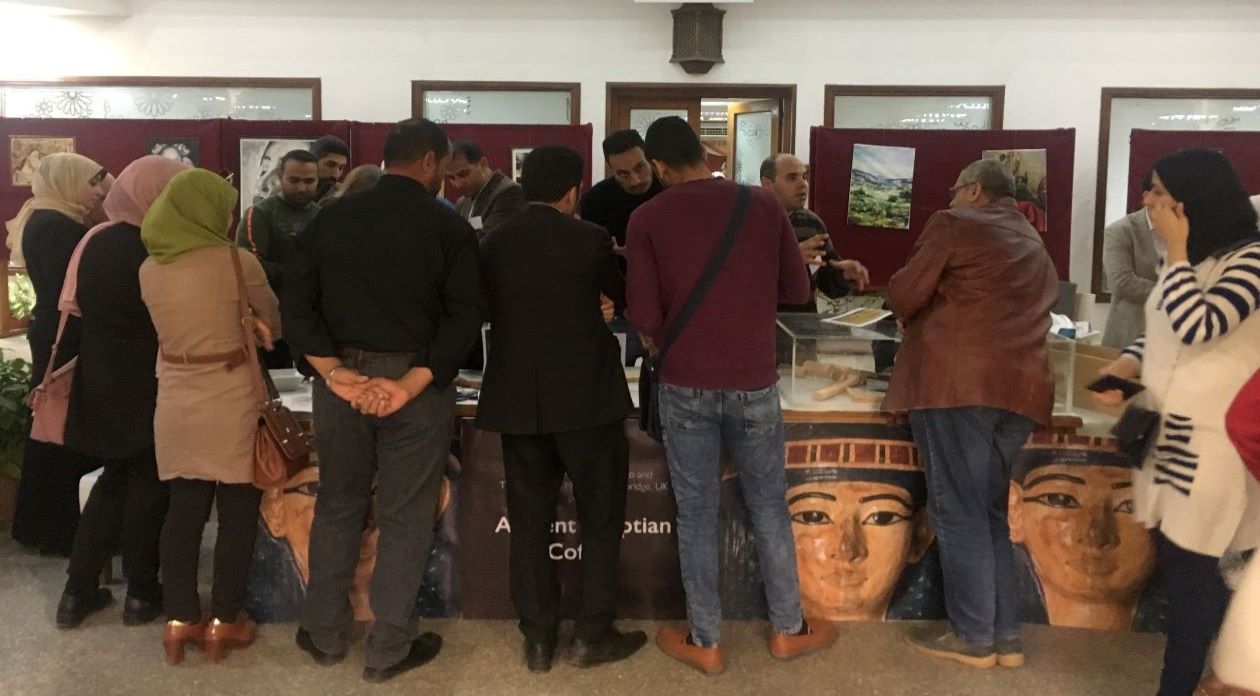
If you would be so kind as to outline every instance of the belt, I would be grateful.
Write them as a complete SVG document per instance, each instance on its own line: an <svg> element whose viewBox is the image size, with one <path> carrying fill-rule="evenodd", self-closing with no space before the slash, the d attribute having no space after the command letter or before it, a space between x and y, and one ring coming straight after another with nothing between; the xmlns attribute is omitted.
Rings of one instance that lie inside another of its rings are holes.
<svg viewBox="0 0 1260 696"><path fill-rule="evenodd" d="M339 352L343 360L356 361L377 358L405 358L409 359L413 358L416 354L415 352L385 351L375 351L352 348L342 348Z"/></svg>
<svg viewBox="0 0 1260 696"><path fill-rule="evenodd" d="M180 365L212 365L223 364L226 370L230 371L243 364L249 359L243 348L238 348L232 351L214 354L190 355L186 354L180 355L173 355L162 349L161 357L164 362Z"/></svg>

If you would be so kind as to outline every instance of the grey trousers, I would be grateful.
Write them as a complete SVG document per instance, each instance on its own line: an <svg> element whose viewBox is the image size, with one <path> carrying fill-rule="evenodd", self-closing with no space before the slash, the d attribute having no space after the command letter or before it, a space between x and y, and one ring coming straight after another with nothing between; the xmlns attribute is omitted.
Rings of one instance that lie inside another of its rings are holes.
<svg viewBox="0 0 1260 696"><path fill-rule="evenodd" d="M371 608L376 618L366 638L365 665L374 668L390 667L405 658L418 634L416 604L434 536L435 515L450 446L455 390L431 387L390 417L380 418L360 414L320 382L315 385L314 416L320 475L320 484L310 542L310 577L301 616L301 626L309 631L316 646L326 652L346 652L354 619L348 596L358 561L362 533L372 496L373 477L378 477L376 519L380 532L375 567L369 589ZM368 376L398 378L410 368L406 356L368 356L346 363Z"/></svg>

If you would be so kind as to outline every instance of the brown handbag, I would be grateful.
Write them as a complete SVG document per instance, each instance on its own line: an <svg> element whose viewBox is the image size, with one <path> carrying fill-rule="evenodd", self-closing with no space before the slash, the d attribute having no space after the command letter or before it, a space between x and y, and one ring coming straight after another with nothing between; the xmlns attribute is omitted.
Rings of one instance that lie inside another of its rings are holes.
<svg viewBox="0 0 1260 696"><path fill-rule="evenodd" d="M269 373L261 366L253 339L254 315L249 303L238 249L234 248L230 252L238 289L243 347L247 356L252 383L259 410L259 424L255 439L253 462L253 485L263 490L282 487L295 472L308 466L312 449L307 435L291 411L283 405Z"/></svg>

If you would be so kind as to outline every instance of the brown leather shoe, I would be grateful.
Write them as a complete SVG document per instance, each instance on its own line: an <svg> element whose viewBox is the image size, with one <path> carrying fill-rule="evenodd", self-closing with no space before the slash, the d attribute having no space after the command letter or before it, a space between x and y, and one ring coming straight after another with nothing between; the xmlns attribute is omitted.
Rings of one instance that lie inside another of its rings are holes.
<svg viewBox="0 0 1260 696"><path fill-rule="evenodd" d="M248 646L254 641L256 634L256 624L242 612L233 623L225 623L217 619L211 621L205 632L203 648L207 658L212 663L217 663L221 661L227 652L228 648L243 648Z"/></svg>
<svg viewBox="0 0 1260 696"><path fill-rule="evenodd" d="M185 646L190 643L198 646L202 645L209 620L208 616L197 623L187 623L175 620L168 621L165 626L163 638L163 643L167 665L176 665L183 661L185 650Z"/></svg>
<svg viewBox="0 0 1260 696"><path fill-rule="evenodd" d="M780 660L790 660L828 648L834 643L837 637L836 629L831 622L820 619L804 620L802 633L792 635L773 632L769 644L769 649L773 657Z"/></svg>
<svg viewBox="0 0 1260 696"><path fill-rule="evenodd" d="M670 627L662 627L658 632L655 640L658 647L667 655L699 671L707 676L715 676L722 673L726 667L724 657L720 647L701 648L688 642L689 631Z"/></svg>

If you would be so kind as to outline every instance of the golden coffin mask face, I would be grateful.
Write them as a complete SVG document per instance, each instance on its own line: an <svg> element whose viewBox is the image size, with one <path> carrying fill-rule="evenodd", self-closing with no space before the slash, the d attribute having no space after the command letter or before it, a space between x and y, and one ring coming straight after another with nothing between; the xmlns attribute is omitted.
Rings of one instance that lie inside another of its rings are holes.
<svg viewBox="0 0 1260 696"><path fill-rule="evenodd" d="M1051 624L1127 631L1141 594L1154 570L1154 547L1146 527L1134 517L1132 471L1116 453L1113 442L1105 439L1037 434L1016 458L1010 493L1010 520L1012 541L1026 548L1044 598Z"/></svg>
<svg viewBox="0 0 1260 696"><path fill-rule="evenodd" d="M788 498L797 555L802 601L809 614L833 620L883 620L905 566L920 560L933 540L925 509L925 481L914 446L908 441L844 438L788 442L787 462Z"/></svg>

